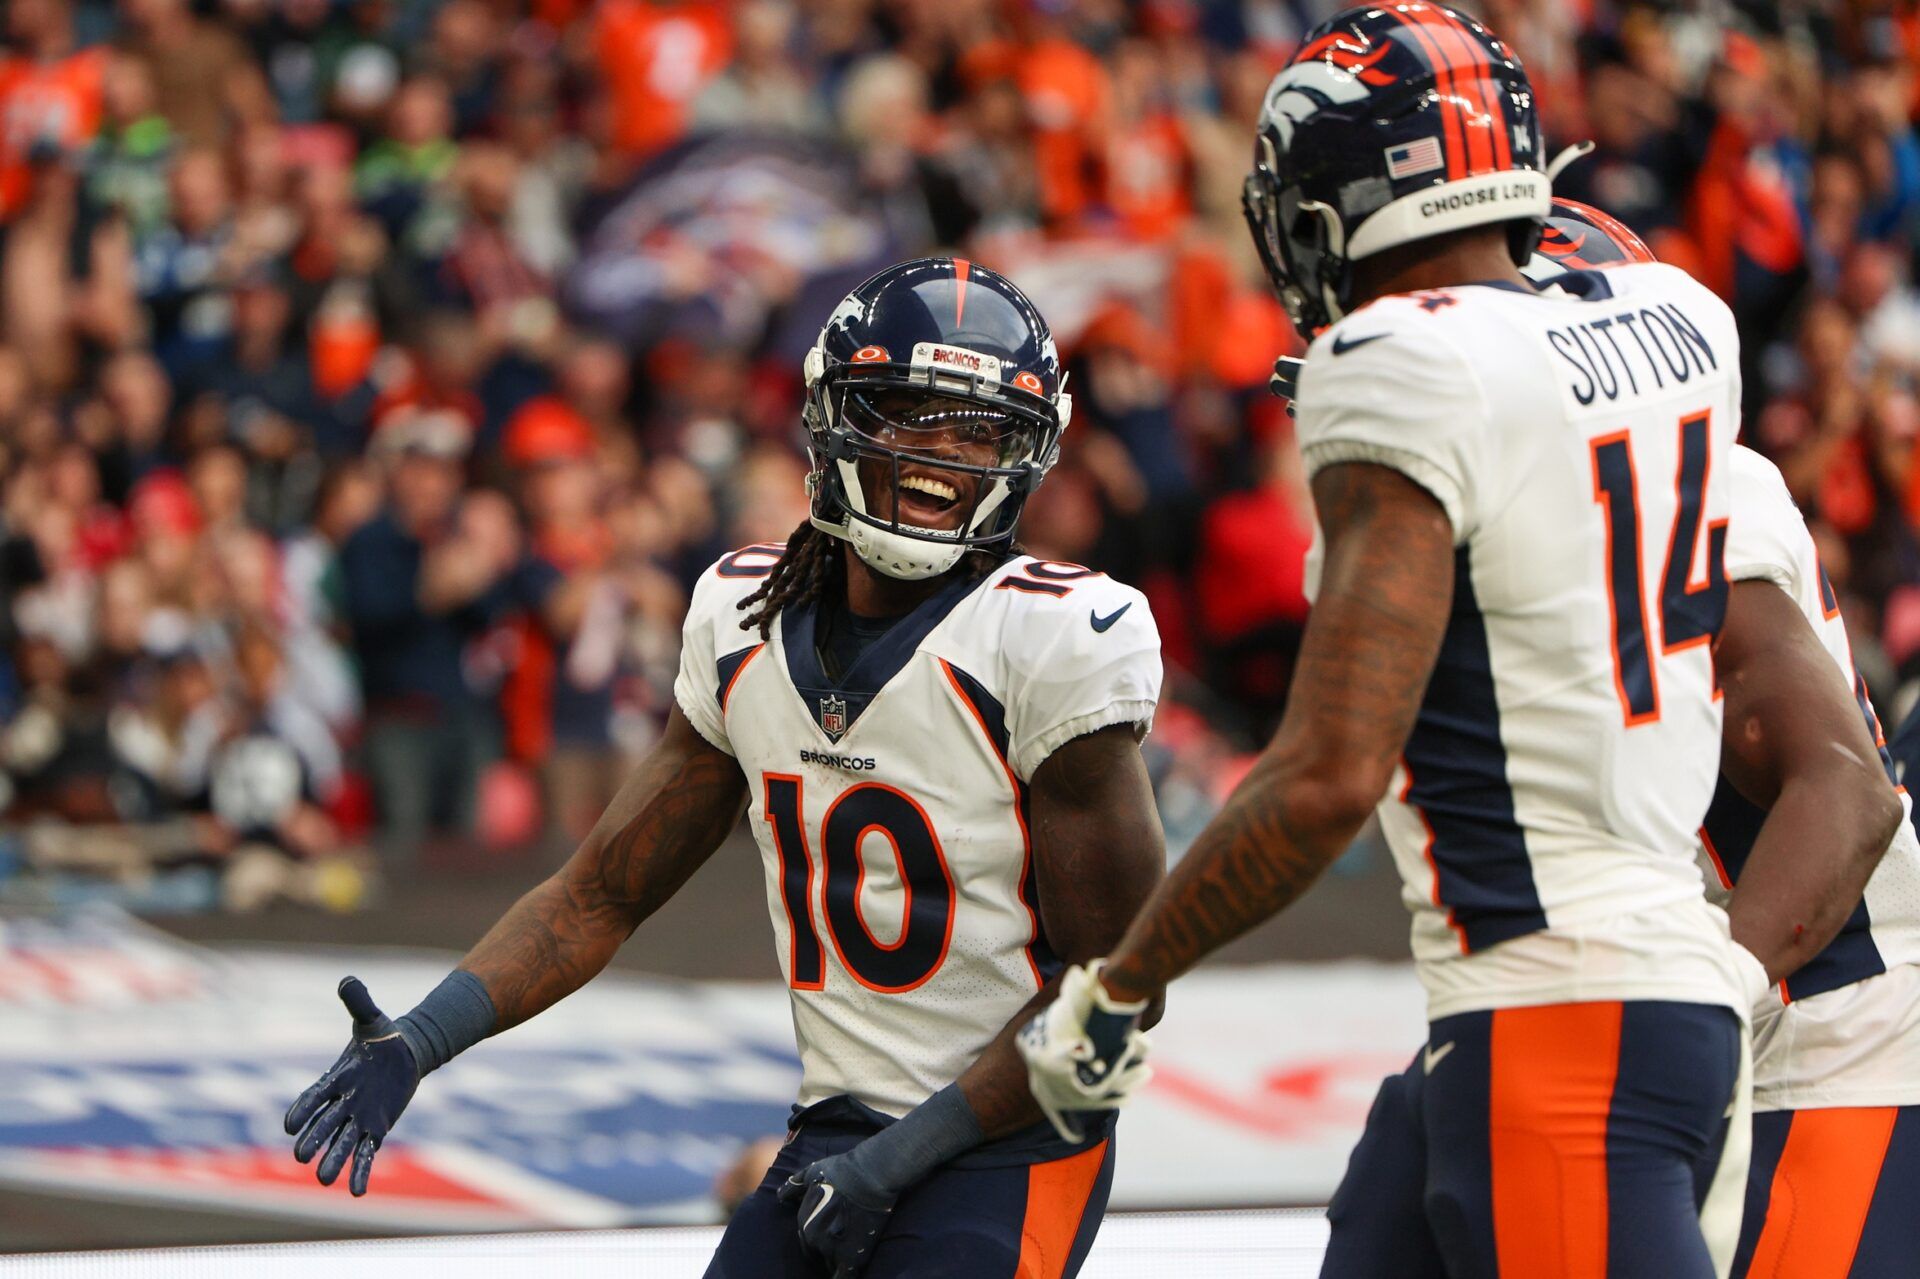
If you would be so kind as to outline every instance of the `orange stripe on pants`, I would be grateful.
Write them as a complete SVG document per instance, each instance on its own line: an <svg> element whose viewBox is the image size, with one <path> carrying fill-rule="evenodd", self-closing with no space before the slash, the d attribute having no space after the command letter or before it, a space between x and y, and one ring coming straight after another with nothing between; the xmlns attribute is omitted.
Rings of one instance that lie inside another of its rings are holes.
<svg viewBox="0 0 1920 1279"><path fill-rule="evenodd" d="M1766 1221L1748 1272L1748 1279L1844 1279L1851 1268L1898 1114L1895 1107L1808 1109L1795 1113L1770 1187Z"/></svg>
<svg viewBox="0 0 1920 1279"><path fill-rule="evenodd" d="M1031 1166L1020 1254L1014 1279L1061 1279L1108 1149L1104 1141L1076 1155Z"/></svg>
<svg viewBox="0 0 1920 1279"><path fill-rule="evenodd" d="M1497 1010L1492 1017L1489 1113L1493 1228L1500 1275L1516 1279L1606 1279L1608 1263L1607 1127L1618 1064L1623 1007L1616 1001Z"/></svg>

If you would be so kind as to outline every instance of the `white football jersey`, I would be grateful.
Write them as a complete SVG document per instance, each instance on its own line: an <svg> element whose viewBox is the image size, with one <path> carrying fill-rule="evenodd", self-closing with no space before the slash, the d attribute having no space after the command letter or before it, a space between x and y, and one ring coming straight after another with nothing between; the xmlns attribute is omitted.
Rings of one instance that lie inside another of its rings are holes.
<svg viewBox="0 0 1920 1279"><path fill-rule="evenodd" d="M1437 498L1452 525L1456 547L1453 613L1422 706L1379 816L1401 872L1430 1015L1575 1000L1647 998L1745 1005L1741 979L1720 911L1707 909L1692 848L1716 778L1721 718L1708 650L1726 607L1722 555L1730 501L1727 460L1740 420L1739 338L1727 307L1683 272L1655 264L1569 274L1538 290L1502 282L1378 299L1327 329L1309 346L1296 404L1299 440L1310 473L1341 462L1377 463L1402 472Z"/></svg>
<svg viewBox="0 0 1920 1279"><path fill-rule="evenodd" d="M1145 599L1129 586L1075 565L1016 556L978 581L951 583L871 644L837 684L822 673L815 646L815 608L785 609L766 640L742 627L739 603L760 586L782 548L762 545L731 553L702 576L690 604L675 698L705 739L736 758L750 786L749 818L765 867L768 907L790 996L802 1066L801 1105L844 1094L886 1113L901 1115L959 1076L1059 966L1041 929L1027 811L1027 787L1041 762L1067 741L1105 726L1151 724L1161 684L1159 637Z"/></svg>
<svg viewBox="0 0 1920 1279"><path fill-rule="evenodd" d="M1827 947L1787 979L1755 1013L1755 1107L1761 1111L1816 1106L1902 1105L1920 1102L1920 965L1920 843L1910 822L1904 819L1845 926ZM1818 561L1816 547L1777 469L1759 454L1739 446L1732 453L1733 514L1727 547L1728 579L1771 581L1797 604L1853 691L1891 779L1894 772L1879 721L1853 659L1837 599ZM1723 903L1730 897L1765 815L1722 781L1702 828L1700 850L1711 898ZM1910 816L1911 802L1902 789L1902 801Z"/></svg>

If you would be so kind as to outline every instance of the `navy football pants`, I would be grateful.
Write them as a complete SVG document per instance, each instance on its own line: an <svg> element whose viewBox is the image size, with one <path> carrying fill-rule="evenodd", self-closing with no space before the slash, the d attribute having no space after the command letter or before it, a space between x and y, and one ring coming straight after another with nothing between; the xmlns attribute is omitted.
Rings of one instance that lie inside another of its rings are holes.
<svg viewBox="0 0 1920 1279"><path fill-rule="evenodd" d="M1646 1001L1614 1001L1467 1013L1432 1022L1428 1047L1405 1073L1385 1080L1327 1214L1332 1228L1321 1279L1715 1279L1701 1212L1720 1166L1742 1056L1741 1027L1732 1010L1707 1005ZM1711 1224L1730 1246L1739 1187L1725 1184L1713 1203L1729 1220Z"/></svg>
<svg viewBox="0 0 1920 1279"><path fill-rule="evenodd" d="M1753 1153L1745 1215L1734 1273L1737 1279L1909 1279L1920 1272L1920 1106L1812 1109L1755 1115Z"/></svg>
<svg viewBox="0 0 1920 1279"><path fill-rule="evenodd" d="M1109 1140L1069 1157L1027 1165L983 1168L945 1166L901 1197L865 1272L866 1279L1073 1279L1084 1263L1105 1212L1113 1172L1113 1142ZM866 1134L837 1128L817 1132L803 1127L783 1148L758 1188L736 1209L706 1274L706 1279L832 1279L828 1270L800 1250L796 1205L777 1201L775 1192L791 1175L817 1160L847 1150Z"/></svg>

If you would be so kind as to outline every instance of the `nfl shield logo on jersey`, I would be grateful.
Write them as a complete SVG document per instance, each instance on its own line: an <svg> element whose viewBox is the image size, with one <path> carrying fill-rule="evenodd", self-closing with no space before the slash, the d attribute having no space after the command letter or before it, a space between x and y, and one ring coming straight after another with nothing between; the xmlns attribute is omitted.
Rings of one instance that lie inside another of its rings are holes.
<svg viewBox="0 0 1920 1279"><path fill-rule="evenodd" d="M847 702L838 696L828 696L819 700L819 721L824 732L835 741L847 730Z"/></svg>

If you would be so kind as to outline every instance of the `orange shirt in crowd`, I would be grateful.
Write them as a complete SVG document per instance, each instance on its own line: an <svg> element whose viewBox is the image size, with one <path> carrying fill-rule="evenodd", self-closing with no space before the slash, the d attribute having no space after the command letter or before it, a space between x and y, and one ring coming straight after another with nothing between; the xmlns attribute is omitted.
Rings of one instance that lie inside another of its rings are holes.
<svg viewBox="0 0 1920 1279"><path fill-rule="evenodd" d="M1304 350L1281 305L1264 282L1252 286L1238 278L1233 267L1215 246L1200 243L1183 246L1173 257L1166 300L1178 376L1184 379L1211 379L1234 389L1256 388L1268 381L1276 355Z"/></svg>
<svg viewBox="0 0 1920 1279"><path fill-rule="evenodd" d="M1204 635L1215 644L1230 644L1268 625L1304 623L1309 607L1304 588L1305 561L1312 541L1311 518L1296 508L1274 483L1221 497L1204 513L1201 531L1202 548L1195 582L1199 619Z"/></svg>
<svg viewBox="0 0 1920 1279"><path fill-rule="evenodd" d="M623 149L640 156L659 151L677 140L685 130L692 100L733 57L733 34L727 12L721 5L694 0L684 3L655 4L640 0L606 0L597 11L594 37L596 56L613 110L614 143Z"/></svg>
<svg viewBox="0 0 1920 1279"><path fill-rule="evenodd" d="M19 56L0 60L0 221L12 217L26 200L31 188L30 158L36 144L52 144L69 154L93 139L101 122L103 81L107 55L103 49L91 49L46 63Z"/></svg>
<svg viewBox="0 0 1920 1279"><path fill-rule="evenodd" d="M1033 146L1043 212L1051 223L1067 222L1081 215L1091 201L1092 146L1097 124L1107 112L1109 88L1106 70L1097 57L1084 47L1067 39L1047 39L1017 51L1015 77L1034 131Z"/></svg>
<svg viewBox="0 0 1920 1279"><path fill-rule="evenodd" d="M1130 126L1113 130L1105 152L1106 202L1132 237L1153 242L1172 234L1189 216L1188 183L1189 155L1184 131L1176 117L1159 113Z"/></svg>
<svg viewBox="0 0 1920 1279"><path fill-rule="evenodd" d="M1738 128L1724 121L1712 133L1705 159L1688 200L1687 229L1699 252L1699 279L1728 302L1733 300L1738 254L1767 271L1783 275L1798 266L1803 252L1798 218L1787 183L1775 166L1755 161L1753 142Z"/></svg>

